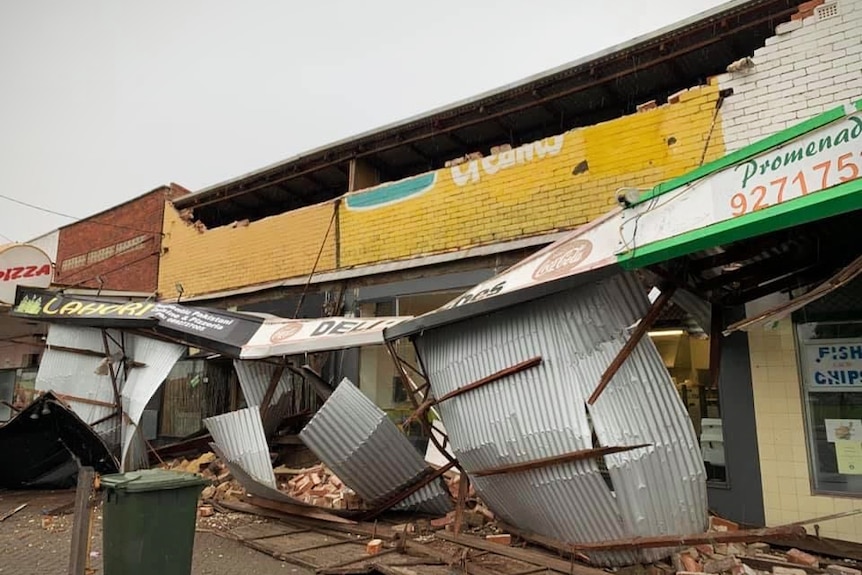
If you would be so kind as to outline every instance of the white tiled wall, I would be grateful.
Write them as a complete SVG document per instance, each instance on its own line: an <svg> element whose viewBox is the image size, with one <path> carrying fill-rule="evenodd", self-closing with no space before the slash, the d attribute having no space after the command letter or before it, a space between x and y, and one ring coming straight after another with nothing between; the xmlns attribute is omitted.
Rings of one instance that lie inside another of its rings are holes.
<svg viewBox="0 0 862 575"><path fill-rule="evenodd" d="M836 0L825 4L837 5L837 15L821 20L814 16L779 25L776 36L767 39L766 45L752 54L754 66L746 70L724 74L718 77L720 89L733 88L733 94L723 103L721 116L726 149L731 152L841 104L848 104L862 97L862 0Z"/></svg>
<svg viewBox="0 0 862 575"><path fill-rule="evenodd" d="M796 345L790 320L783 320L775 330L755 329L749 332L751 370L766 521L768 525L778 525L861 508L862 502L859 498L812 495L803 412L803 401L796 357ZM822 522L819 529L822 536L862 542L862 514L850 517Z"/></svg>

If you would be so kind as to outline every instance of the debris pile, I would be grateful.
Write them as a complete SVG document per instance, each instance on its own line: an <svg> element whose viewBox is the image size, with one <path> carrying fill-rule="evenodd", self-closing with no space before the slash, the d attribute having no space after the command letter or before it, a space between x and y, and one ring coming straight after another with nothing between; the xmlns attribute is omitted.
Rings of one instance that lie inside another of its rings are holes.
<svg viewBox="0 0 862 575"><path fill-rule="evenodd" d="M338 510L363 510L367 509L365 502L351 489L345 485L329 468L322 464L318 464L309 468L295 469L279 466L274 469L279 489L292 497L305 503L321 507Z"/></svg>
<svg viewBox="0 0 862 575"><path fill-rule="evenodd" d="M295 499L308 504L335 510L365 510L369 508L354 491L345 485L329 468L322 464L306 468L296 469L279 466L274 469L278 489ZM163 462L160 467L164 469L199 474L213 483L202 490L200 516L209 518L213 513L212 504L224 501L242 501L245 497L245 490L232 476L226 465L213 452L207 452L192 460L181 458Z"/></svg>
<svg viewBox="0 0 862 575"><path fill-rule="evenodd" d="M226 465L212 452L207 452L192 460L183 458L166 461L159 466L167 470L177 471L200 474L204 478L211 481L211 485L207 486L202 490L200 515L205 517L213 514L212 503L223 501L242 501L246 494L243 488L232 476Z"/></svg>
<svg viewBox="0 0 862 575"><path fill-rule="evenodd" d="M744 575L761 575L769 573L773 575L806 575L824 570L831 575L862 575L862 572L854 562L846 561L825 560L794 547L787 550L778 549L762 541L701 543L685 548L673 554L668 561L677 575L686 575L694 573ZM708 533L720 534L730 532L743 533L735 523L713 516L710 520L710 527ZM788 546L793 545L793 541L788 541Z"/></svg>

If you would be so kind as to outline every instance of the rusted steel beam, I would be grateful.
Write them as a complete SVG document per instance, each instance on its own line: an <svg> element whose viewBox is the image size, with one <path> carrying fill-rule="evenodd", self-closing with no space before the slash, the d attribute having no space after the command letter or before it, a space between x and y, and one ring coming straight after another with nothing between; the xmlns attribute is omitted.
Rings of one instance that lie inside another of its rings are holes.
<svg viewBox="0 0 862 575"><path fill-rule="evenodd" d="M49 345L43 342L35 342L24 340L17 338L8 338L6 339L0 339L0 341L20 344L38 348L71 353L80 355L103 358L105 353L91 350L74 348L63 346L53 344ZM134 361L127 361L128 367L146 367L145 363Z"/></svg>
<svg viewBox="0 0 862 575"><path fill-rule="evenodd" d="M478 477L494 475L513 473L589 459L651 446L651 444L639 444L630 446L616 446L602 447L577 451L527 462L519 463L473 472L471 474Z"/></svg>
<svg viewBox="0 0 862 575"><path fill-rule="evenodd" d="M625 361L631 354L635 348L657 319L670 300L676 289L674 285L664 286L660 295L653 303L644 317L637 325L634 331L602 376L599 383L587 401L588 405L593 405L616 374Z"/></svg>
<svg viewBox="0 0 862 575"><path fill-rule="evenodd" d="M122 401L118 379L118 372L115 372L113 364L110 361L111 354L108 339L108 334L106 329L102 329L101 332L104 350L105 361L107 361L107 365L114 394L115 406L117 413L119 414L123 412ZM120 349L125 360L125 350L120 348Z"/></svg>
<svg viewBox="0 0 862 575"><path fill-rule="evenodd" d="M542 356L537 356L494 373L479 380L445 394L439 398L436 399L435 404L439 404L447 400L457 396L479 388L509 376L539 365L542 363Z"/></svg>
<svg viewBox="0 0 862 575"><path fill-rule="evenodd" d="M649 537L639 537L621 540L612 540L594 543L572 545L573 550L586 552L673 547L712 543L750 542L759 541L767 537L775 539L788 539L801 538L806 535L805 528L799 525L785 525L776 527L759 529L701 533L685 535L673 535Z"/></svg>
<svg viewBox="0 0 862 575"><path fill-rule="evenodd" d="M458 490L458 494L454 520L453 531L457 534L461 532L462 525L467 493L469 489L469 480L466 473L461 473L459 477Z"/></svg>
<svg viewBox="0 0 862 575"><path fill-rule="evenodd" d="M96 406L114 409L116 408L116 404L112 403L69 395L54 392L54 395L65 402L77 402ZM113 416L118 416L116 412Z"/></svg>
<svg viewBox="0 0 862 575"><path fill-rule="evenodd" d="M281 362L275 369L272 375L260 405L259 408L261 415L261 419L265 418L278 385L286 367L286 362Z"/></svg>
<svg viewBox="0 0 862 575"><path fill-rule="evenodd" d="M340 524L353 525L354 521L330 513L321 508L295 503L297 504L280 501L275 501L253 495L249 497L248 502L256 506L297 517Z"/></svg>
<svg viewBox="0 0 862 575"><path fill-rule="evenodd" d="M501 545L472 535L451 533L444 530L435 531L435 537L454 543L500 555L530 564L541 566L556 572L573 575L608 575L604 570L551 556L546 552L528 548Z"/></svg>
<svg viewBox="0 0 862 575"><path fill-rule="evenodd" d="M116 417L119 417L119 414L115 412L99 419L89 424L89 426L94 428L96 426L107 421Z"/></svg>
<svg viewBox="0 0 862 575"><path fill-rule="evenodd" d="M419 404L413 413L406 419L405 424L422 417L426 411L432 407L452 398L479 388L530 368L540 365L543 361L541 356L537 356L491 374L475 382L471 383L445 394L439 398L433 399L428 399Z"/></svg>
<svg viewBox="0 0 862 575"><path fill-rule="evenodd" d="M374 509L368 511L360 516L360 520L369 520L384 512L412 495L441 476L455 466L456 461L452 460L444 466L433 471L428 470L419 476L416 481L397 493L380 503L375 504Z"/></svg>

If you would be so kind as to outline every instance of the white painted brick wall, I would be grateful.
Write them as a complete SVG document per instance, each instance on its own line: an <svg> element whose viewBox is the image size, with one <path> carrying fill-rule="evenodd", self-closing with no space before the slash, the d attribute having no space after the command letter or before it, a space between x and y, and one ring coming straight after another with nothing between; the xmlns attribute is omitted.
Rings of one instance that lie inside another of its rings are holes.
<svg viewBox="0 0 862 575"><path fill-rule="evenodd" d="M764 46L756 50L752 56L756 66L751 70L724 74L718 77L720 89L733 88L733 95L722 104L722 123L726 149L731 152L834 107L862 99L862 0L838 0L838 15L818 22L816 16L779 26L776 35L767 39Z"/></svg>

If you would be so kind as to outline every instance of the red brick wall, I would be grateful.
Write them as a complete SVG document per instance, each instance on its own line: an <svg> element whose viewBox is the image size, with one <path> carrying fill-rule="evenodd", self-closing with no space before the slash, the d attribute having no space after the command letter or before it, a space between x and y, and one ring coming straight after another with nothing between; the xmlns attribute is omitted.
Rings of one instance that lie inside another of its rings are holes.
<svg viewBox="0 0 862 575"><path fill-rule="evenodd" d="M189 193L183 187L172 184L157 189L135 199L60 229L55 278L55 283L60 285L130 291L155 292L157 288L159 258L165 201Z"/></svg>

